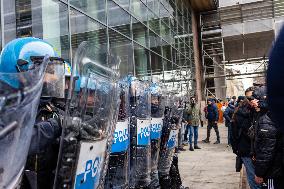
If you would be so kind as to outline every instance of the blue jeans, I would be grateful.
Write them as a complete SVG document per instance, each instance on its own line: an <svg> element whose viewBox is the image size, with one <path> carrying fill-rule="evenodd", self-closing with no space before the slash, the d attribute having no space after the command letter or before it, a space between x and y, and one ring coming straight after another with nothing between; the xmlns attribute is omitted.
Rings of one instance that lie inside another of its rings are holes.
<svg viewBox="0 0 284 189"><path fill-rule="evenodd" d="M241 157L241 158L246 169L247 177L248 182L251 189L261 189L261 186L256 184L255 179L254 181L255 175L255 169L251 158L249 157Z"/></svg>
<svg viewBox="0 0 284 189"><path fill-rule="evenodd" d="M198 137L198 126L193 126L189 125L187 126L189 133L189 139L188 141L191 146L192 144L192 140L194 134L194 145L197 145Z"/></svg>

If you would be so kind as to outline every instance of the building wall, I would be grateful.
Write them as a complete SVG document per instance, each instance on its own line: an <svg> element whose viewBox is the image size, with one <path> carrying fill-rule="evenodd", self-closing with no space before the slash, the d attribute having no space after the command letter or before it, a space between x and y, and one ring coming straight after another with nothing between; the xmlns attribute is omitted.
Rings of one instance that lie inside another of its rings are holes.
<svg viewBox="0 0 284 189"><path fill-rule="evenodd" d="M42 38L52 44L58 53L60 55L69 62L73 62L75 53L78 47L84 40L94 44L94 52L103 51L107 54L114 54L120 57L121 61L120 72L122 76L131 73L141 78L149 78L153 76L164 82L174 89L180 91L185 90L184 88L192 86L190 82L193 77L192 69L192 62L193 58L192 53L191 24L191 13L185 1L173 0L91 0L4 0L2 9L5 11L0 14L5 22L1 24L4 37L1 44L6 44L10 41L18 37L31 36ZM68 11L68 5L70 5L70 11Z"/></svg>
<svg viewBox="0 0 284 189"><path fill-rule="evenodd" d="M235 5L240 4L253 3L251 2L263 1L261 0L219 0L219 7L223 7Z"/></svg>

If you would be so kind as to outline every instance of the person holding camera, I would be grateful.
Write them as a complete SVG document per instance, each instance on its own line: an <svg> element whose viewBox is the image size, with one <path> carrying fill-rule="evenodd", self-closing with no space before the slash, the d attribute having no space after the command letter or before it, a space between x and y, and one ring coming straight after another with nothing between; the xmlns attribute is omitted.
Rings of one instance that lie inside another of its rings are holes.
<svg viewBox="0 0 284 189"><path fill-rule="evenodd" d="M255 183L260 184L267 185L268 189L284 189L283 174L283 167L282 162L283 150L282 135L279 126L275 123L274 118L268 108L266 96L266 88L267 87L263 86L256 89L253 94L253 100L251 101L258 115L254 129L255 134L254 137L254 145L253 152L255 164Z"/></svg>

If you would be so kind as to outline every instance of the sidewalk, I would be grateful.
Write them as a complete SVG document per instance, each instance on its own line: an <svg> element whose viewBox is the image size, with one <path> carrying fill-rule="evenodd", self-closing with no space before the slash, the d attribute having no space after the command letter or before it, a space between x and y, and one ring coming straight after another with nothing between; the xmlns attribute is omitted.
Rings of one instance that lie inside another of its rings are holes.
<svg viewBox="0 0 284 189"><path fill-rule="evenodd" d="M211 134L211 144L206 144L201 142L206 136L206 126L199 128L199 146L203 149L192 152L188 150L189 146L185 146L187 151L179 153L179 167L184 186L187 186L191 189L238 189L240 181L240 173L235 173L235 156L230 148L227 148L227 128L220 124L219 129L221 137L221 144L216 145L212 144L216 141L216 135L213 128Z"/></svg>

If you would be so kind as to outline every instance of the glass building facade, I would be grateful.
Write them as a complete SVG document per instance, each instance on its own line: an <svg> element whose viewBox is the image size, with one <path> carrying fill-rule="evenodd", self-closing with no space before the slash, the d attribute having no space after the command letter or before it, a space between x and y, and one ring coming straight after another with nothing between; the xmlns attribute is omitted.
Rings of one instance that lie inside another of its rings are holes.
<svg viewBox="0 0 284 189"><path fill-rule="evenodd" d="M44 39L53 45L59 55L72 64L77 47L85 40L94 45L94 55L96 51L102 51L119 56L121 61L120 68L120 72L121 76L131 73L137 77L150 80L154 78L164 83L171 89L176 91L181 94L191 91L193 84L194 70L192 40L191 14L187 0L1 0L1 47L17 37L32 36Z"/></svg>

